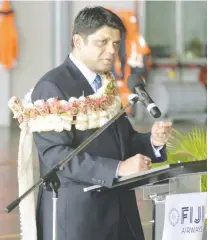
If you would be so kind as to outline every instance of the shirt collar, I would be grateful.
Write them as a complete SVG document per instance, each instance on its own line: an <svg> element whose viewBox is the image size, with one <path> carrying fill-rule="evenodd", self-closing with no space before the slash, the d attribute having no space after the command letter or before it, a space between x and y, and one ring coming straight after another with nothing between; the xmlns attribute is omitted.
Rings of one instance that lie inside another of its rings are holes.
<svg viewBox="0 0 208 240"><path fill-rule="evenodd" d="M90 84L92 84L94 81L96 77L96 73L93 72L82 63L74 57L72 53L70 53L70 56L69 56L71 60L81 72Z"/></svg>

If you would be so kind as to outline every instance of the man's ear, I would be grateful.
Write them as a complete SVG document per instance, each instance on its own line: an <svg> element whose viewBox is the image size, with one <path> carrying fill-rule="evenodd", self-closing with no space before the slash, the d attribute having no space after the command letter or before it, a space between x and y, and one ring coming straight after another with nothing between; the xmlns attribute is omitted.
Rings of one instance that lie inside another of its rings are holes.
<svg viewBox="0 0 208 240"><path fill-rule="evenodd" d="M81 50L82 47L84 43L84 40L82 36L78 34L75 34L73 37L73 39L74 47L80 50Z"/></svg>

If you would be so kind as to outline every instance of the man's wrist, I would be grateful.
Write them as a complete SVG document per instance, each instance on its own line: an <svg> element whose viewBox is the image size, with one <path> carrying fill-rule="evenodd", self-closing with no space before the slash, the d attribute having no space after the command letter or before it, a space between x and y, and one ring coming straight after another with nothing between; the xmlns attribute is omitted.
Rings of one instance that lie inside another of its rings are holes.
<svg viewBox="0 0 208 240"><path fill-rule="evenodd" d="M153 139L151 134L151 140L150 138L152 146L157 149L159 148L163 148L165 144L162 143L154 140Z"/></svg>

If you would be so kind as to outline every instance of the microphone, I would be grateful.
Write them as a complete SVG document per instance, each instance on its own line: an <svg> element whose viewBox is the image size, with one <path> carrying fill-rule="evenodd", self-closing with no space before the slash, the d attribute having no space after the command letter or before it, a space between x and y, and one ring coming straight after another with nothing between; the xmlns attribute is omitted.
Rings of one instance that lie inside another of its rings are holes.
<svg viewBox="0 0 208 240"><path fill-rule="evenodd" d="M161 115L161 113L159 109L152 99L150 97L146 91L144 87L144 81L138 75L134 74L133 74L129 76L127 80L127 84L128 88L133 92L131 93L136 93L137 96L139 101L145 106L150 114L155 118L159 118Z"/></svg>

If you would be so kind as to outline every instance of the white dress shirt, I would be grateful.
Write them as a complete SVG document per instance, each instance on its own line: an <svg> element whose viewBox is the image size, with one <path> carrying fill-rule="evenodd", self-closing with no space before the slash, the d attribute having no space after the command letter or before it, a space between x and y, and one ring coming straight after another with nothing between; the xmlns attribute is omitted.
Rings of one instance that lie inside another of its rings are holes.
<svg viewBox="0 0 208 240"><path fill-rule="evenodd" d="M93 72L89 69L82 63L75 58L71 52L70 57L71 60L81 72L87 80L93 89L95 93L96 90L94 85L93 84L93 83L95 79L97 74Z"/></svg>

